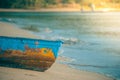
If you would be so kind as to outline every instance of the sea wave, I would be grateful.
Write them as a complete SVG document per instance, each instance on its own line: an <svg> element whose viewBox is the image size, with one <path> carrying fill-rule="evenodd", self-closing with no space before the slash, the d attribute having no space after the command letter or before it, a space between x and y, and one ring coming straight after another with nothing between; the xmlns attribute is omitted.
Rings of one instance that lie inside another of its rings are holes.
<svg viewBox="0 0 120 80"><path fill-rule="evenodd" d="M40 31L39 28L33 25L29 25L29 26L22 27L22 29L29 30L35 32L39 32Z"/></svg>
<svg viewBox="0 0 120 80"><path fill-rule="evenodd" d="M115 56L120 56L120 49L118 48L104 48L104 52L105 51L114 55Z"/></svg>
<svg viewBox="0 0 120 80"><path fill-rule="evenodd" d="M40 39L51 40L58 40L62 41L64 45L74 45L78 43L79 41L79 39L74 37L69 37L63 36L53 33L52 34L53 30L49 29L44 29L44 32L42 29L42 32L36 33L34 33L42 38Z"/></svg>
<svg viewBox="0 0 120 80"><path fill-rule="evenodd" d="M63 56L59 56L57 59L58 62L65 63L69 63L75 61L75 59L68 57L61 55Z"/></svg>
<svg viewBox="0 0 120 80"><path fill-rule="evenodd" d="M13 19L9 18L0 18L0 21L4 22L15 23L15 21Z"/></svg>
<svg viewBox="0 0 120 80"><path fill-rule="evenodd" d="M79 66L84 67L90 67L103 68L120 68L120 65L106 66L108 65L97 65L85 64L79 64L73 63L69 63L69 65Z"/></svg>

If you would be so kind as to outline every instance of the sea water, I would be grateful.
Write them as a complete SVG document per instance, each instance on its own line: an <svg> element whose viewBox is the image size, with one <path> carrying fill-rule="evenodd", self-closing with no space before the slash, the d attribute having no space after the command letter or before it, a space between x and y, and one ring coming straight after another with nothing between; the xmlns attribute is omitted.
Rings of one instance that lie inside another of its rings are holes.
<svg viewBox="0 0 120 80"><path fill-rule="evenodd" d="M61 62L70 66L77 69L93 72L95 72L118 79L116 80L120 80L120 12L93 12L95 13L89 12L85 13L77 12L0 12L0 21L8 22L17 24L20 28L30 27L29 28L33 34L37 35L42 38L40 39L57 40L62 40L64 43L58 55L65 58ZM37 29L39 30L37 31L32 30L34 28L33 27Z"/></svg>

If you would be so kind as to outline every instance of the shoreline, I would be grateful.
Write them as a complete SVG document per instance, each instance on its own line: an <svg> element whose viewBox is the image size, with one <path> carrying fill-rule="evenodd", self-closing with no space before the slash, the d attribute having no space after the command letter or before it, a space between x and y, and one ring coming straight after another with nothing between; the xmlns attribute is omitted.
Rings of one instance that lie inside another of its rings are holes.
<svg viewBox="0 0 120 80"><path fill-rule="evenodd" d="M80 11L80 9L78 8L57 8L51 9L49 8L45 9L47 8L37 9L1 9L0 7L0 12L73 12Z"/></svg>
<svg viewBox="0 0 120 80"><path fill-rule="evenodd" d="M79 70L72 68L67 65L62 64L58 63L54 63L51 68L44 72L32 71L33 70L18 69L14 68L2 67L0 65L0 80L41 80L39 79L44 80L80 80L78 79L85 80L114 80L113 78L109 77L106 76L98 73L90 72ZM29 33L29 31L21 29L20 30L17 26L16 28L17 25L5 22L0 22L0 36L8 36L13 37L17 36L20 37L35 38L39 38L31 33ZM57 59L59 60L58 57Z"/></svg>
<svg viewBox="0 0 120 80"><path fill-rule="evenodd" d="M120 9L110 8L100 8L96 9L93 11L92 11L89 9L84 9L84 11L81 11L80 8L54 8L50 9L52 8L48 8L34 9L6 9L0 8L0 12L120 12Z"/></svg>

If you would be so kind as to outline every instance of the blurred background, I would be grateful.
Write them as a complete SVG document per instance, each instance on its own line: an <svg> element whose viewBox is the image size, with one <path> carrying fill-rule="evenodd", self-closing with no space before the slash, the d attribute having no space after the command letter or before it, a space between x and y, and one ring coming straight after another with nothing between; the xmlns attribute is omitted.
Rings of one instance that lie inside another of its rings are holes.
<svg viewBox="0 0 120 80"><path fill-rule="evenodd" d="M16 0L1 0L0 3L0 8L9 8L16 9L14 8L21 9L32 9L32 10L44 8L75 8L79 9L78 8L82 10L116 10L120 9L120 0L18 0L20 1Z"/></svg>

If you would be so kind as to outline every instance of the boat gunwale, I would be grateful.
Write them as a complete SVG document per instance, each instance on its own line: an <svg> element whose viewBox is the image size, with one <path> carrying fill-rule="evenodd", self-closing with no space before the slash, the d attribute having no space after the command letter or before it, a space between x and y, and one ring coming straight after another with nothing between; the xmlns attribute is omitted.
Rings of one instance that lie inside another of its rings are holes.
<svg viewBox="0 0 120 80"><path fill-rule="evenodd" d="M2 38L21 39L21 40L36 40L36 41L44 41L44 42L48 42L49 43L50 42L51 43L51 42L53 43L52 45L55 45L55 44L58 45L58 44L60 45L63 44L63 41L60 40L43 40L43 39L38 39L39 38L11 37L11 36L0 36L0 39L2 37ZM56 43L54 44L54 43ZM57 44L57 43L59 43Z"/></svg>

